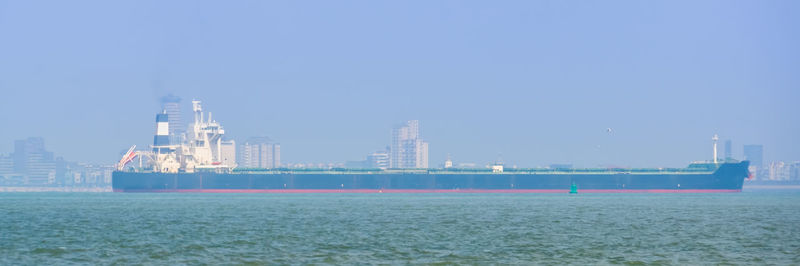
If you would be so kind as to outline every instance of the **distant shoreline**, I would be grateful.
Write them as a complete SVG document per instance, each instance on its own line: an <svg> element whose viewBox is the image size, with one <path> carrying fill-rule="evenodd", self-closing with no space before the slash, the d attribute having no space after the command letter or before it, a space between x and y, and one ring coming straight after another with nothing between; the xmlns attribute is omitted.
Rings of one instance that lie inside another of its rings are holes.
<svg viewBox="0 0 800 266"><path fill-rule="evenodd" d="M79 187L4 187L0 186L0 192L112 192L112 187L97 187L93 188Z"/></svg>
<svg viewBox="0 0 800 266"><path fill-rule="evenodd" d="M80 187L4 187L0 186L0 193L5 192L77 192L100 193L113 192L111 187L84 188ZM800 185L743 185L743 191L752 190L800 190Z"/></svg>
<svg viewBox="0 0 800 266"><path fill-rule="evenodd" d="M800 185L744 185L742 190L753 189L757 189L776 190L800 190Z"/></svg>

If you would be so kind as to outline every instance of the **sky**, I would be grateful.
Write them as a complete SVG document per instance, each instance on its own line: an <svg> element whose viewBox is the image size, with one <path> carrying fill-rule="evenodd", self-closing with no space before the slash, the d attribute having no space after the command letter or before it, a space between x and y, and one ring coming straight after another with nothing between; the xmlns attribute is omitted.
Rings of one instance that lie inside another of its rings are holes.
<svg viewBox="0 0 800 266"><path fill-rule="evenodd" d="M407 120L420 120L422 138L430 143L430 164L437 167L449 155L456 163L471 162L479 165L502 158L506 164L524 167L545 166L552 163L571 163L577 166L682 167L692 161L712 159L712 135L733 141L733 156L742 158L742 144L763 144L765 160L800 161L800 70L800 1L238 1L0 1L0 154L13 152L13 140L34 136L44 137L47 149L71 161L112 163L133 143L146 148L152 141L160 97L172 93L183 98L184 117L190 118L190 100L198 98L225 128L228 136L240 141L252 136L267 136L281 143L283 162L340 162L358 160L389 145L392 127Z"/></svg>

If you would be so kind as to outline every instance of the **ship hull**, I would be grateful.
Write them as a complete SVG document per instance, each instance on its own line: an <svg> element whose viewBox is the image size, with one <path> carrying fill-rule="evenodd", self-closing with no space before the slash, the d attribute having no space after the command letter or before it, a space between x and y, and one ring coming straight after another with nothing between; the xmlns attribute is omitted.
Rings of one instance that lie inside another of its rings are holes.
<svg viewBox="0 0 800 266"><path fill-rule="evenodd" d="M480 189L458 190L437 190L415 189L388 189L384 190L380 189L173 189L114 189L114 192L139 193L266 193L281 194L304 193L568 193L570 190L556 189L502 189L484 190ZM732 193L741 192L741 189L617 189L619 190L611 189L607 190L601 189L588 189L579 191L582 193Z"/></svg>
<svg viewBox="0 0 800 266"><path fill-rule="evenodd" d="M581 193L694 193L739 192L747 175L747 162L722 164L716 171L704 173L635 173L622 171L615 173L497 173L354 173L235 173L163 173L113 172L113 186L114 192L177 192L200 193L567 193L573 183Z"/></svg>

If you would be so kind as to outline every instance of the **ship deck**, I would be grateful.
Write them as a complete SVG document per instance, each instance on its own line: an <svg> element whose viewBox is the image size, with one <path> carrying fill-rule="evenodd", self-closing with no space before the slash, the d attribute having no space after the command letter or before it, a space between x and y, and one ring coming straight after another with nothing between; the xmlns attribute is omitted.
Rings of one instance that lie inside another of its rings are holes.
<svg viewBox="0 0 800 266"><path fill-rule="evenodd" d="M677 168L585 168L563 169L531 168L505 169L501 172L496 172L489 169L346 169L342 168L340 169L234 169L232 173L249 174L318 174L333 175L340 174L344 175L363 174L429 174L444 175L451 174L455 175L474 174L501 175L511 175L528 174L532 175L541 174L546 174L550 175L557 174L571 175L590 174L594 175L599 174L657 174L661 175L666 174L708 174L713 173L715 169Z"/></svg>

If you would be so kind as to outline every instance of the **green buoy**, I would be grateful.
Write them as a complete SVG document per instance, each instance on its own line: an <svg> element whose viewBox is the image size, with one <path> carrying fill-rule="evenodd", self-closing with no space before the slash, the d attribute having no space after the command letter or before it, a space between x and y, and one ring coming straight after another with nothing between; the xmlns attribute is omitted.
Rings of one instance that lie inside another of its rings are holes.
<svg viewBox="0 0 800 266"><path fill-rule="evenodd" d="M568 193L572 194L576 194L578 193L577 189L577 185L573 182L570 187L570 192Z"/></svg>

